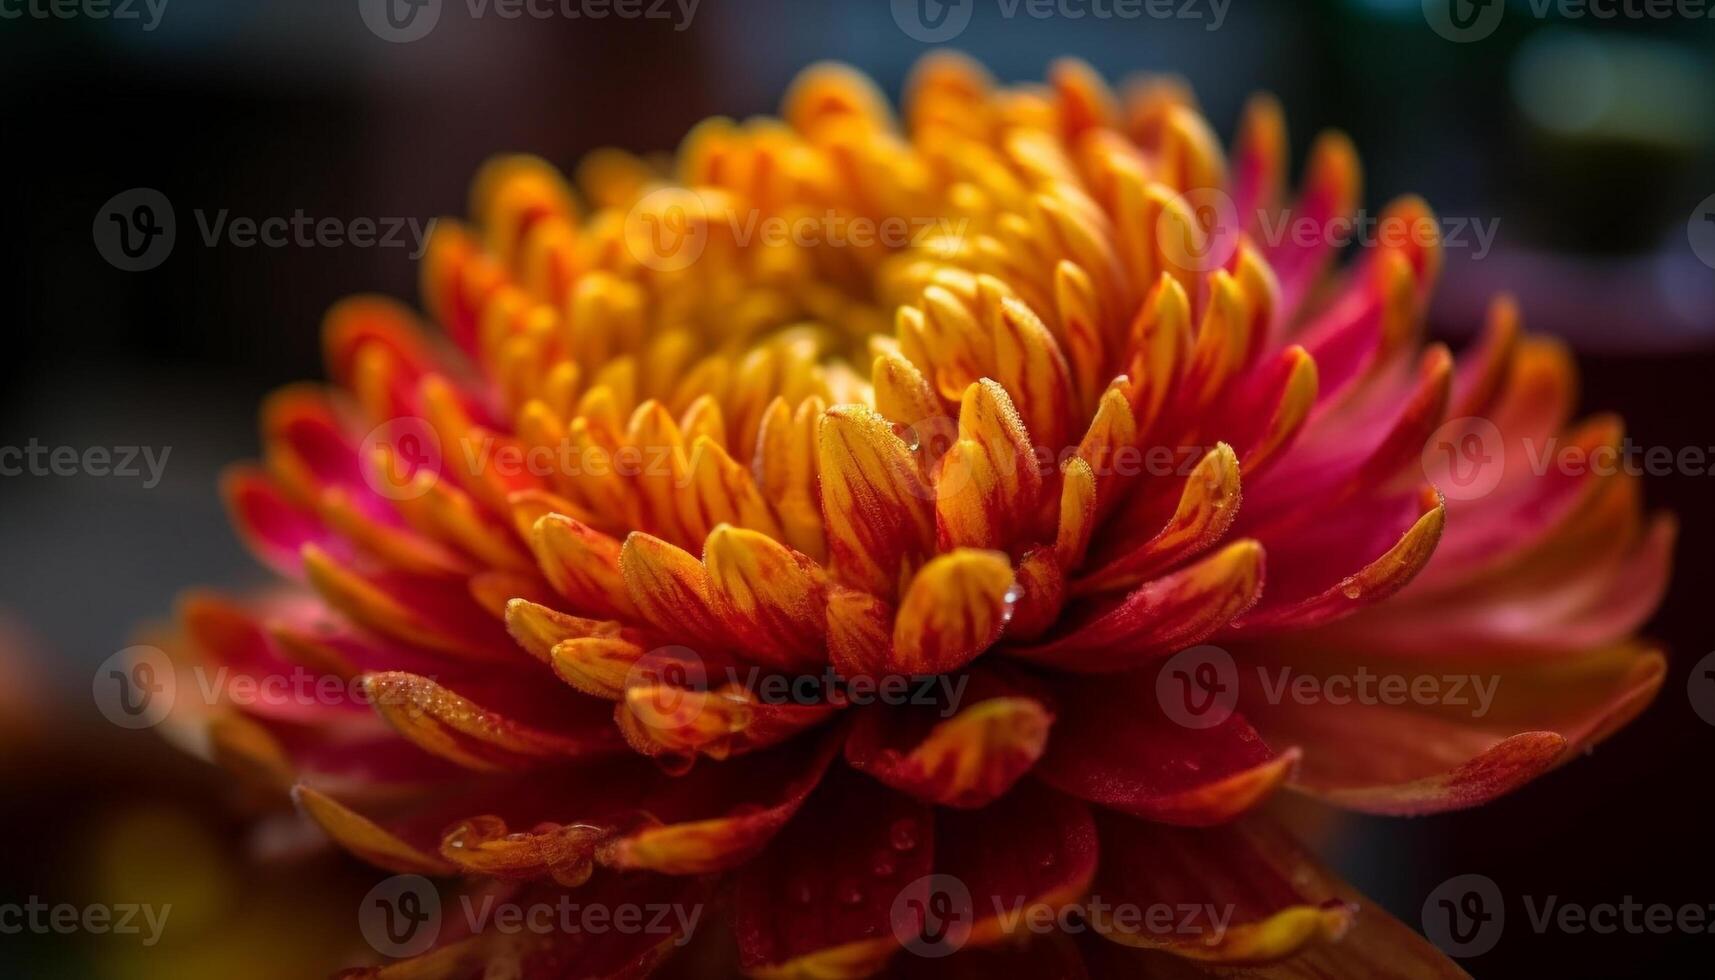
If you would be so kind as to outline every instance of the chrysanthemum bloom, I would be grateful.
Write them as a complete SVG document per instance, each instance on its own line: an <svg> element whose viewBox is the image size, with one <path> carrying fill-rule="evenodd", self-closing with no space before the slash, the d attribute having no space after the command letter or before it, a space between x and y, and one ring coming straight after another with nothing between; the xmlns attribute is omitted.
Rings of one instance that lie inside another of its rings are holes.
<svg viewBox="0 0 1715 980"><path fill-rule="evenodd" d="M1481 804L1573 757L1638 713L1661 683L1663 657L1632 640L1668 576L1673 524L1644 518L1631 476L1526 465L1550 445L1596 448L1621 438L1608 417L1568 427L1575 396L1569 356L1552 341L1523 335L1504 301L1464 359L1418 337L1440 253L1424 203L1396 201L1351 266L1335 269L1337 230L1360 202L1355 153L1337 134L1316 141L1296 200L1284 203L1286 134L1273 101L1250 104L1230 162L1179 86L1145 81L1116 96L1081 63L1058 64L1048 85L1001 88L968 61L936 55L913 78L901 123L869 82L842 67L810 68L786 95L780 120L710 121L690 133L669 172L614 151L587 160L572 187L537 158L497 159L476 180L472 226L441 222L423 263L424 305L443 342L392 301L353 298L329 314L325 350L334 386L284 390L264 410L265 465L233 472L226 488L240 530L266 561L308 586L244 603L198 596L183 611L188 636L235 677L346 677L368 698L326 700L284 684L206 719L214 753L283 789L337 842L384 869L450 878L514 901L695 906L754 975L837 977L928 964L1081 975L1083 958L1185 976L1207 962L1292 961L1293 976L1457 975L1449 961L1338 882L1255 809L1282 788L1362 812L1414 815ZM651 970L685 940L678 929L499 931L447 915L436 949L384 976L610 975ZM1101 940L1037 935L1028 910L1074 904Z"/></svg>

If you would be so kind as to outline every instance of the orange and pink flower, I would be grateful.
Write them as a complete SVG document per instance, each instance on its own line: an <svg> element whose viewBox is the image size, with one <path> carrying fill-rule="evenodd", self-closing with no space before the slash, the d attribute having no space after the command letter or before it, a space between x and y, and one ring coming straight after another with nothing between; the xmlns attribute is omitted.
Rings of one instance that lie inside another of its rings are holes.
<svg viewBox="0 0 1715 980"><path fill-rule="evenodd" d="M198 594L182 605L183 633L201 656L255 679L306 670L347 680L366 696L328 704L288 696L219 707L197 718L216 757L284 792L336 842L378 867L542 896L718 905L743 970L761 977L838 977L915 966L896 932L896 902L940 874L969 890L972 912L952 967L1082 975L1141 957L1164 976L1196 975L1202 964L1289 961L1297 976L1461 975L1433 949L1326 872L1258 808L1282 789L1362 812L1417 815L1482 804L1573 758L1640 712L1662 682L1663 656L1633 637L1665 589L1675 525L1643 514L1634 477L1491 468L1482 493L1438 492L1430 440L1452 420L1483 420L1490 456L1552 437L1593 448L1622 438L1614 419L1575 423L1571 358L1499 300L1480 340L1460 359L1420 335L1441 255L1432 234L1387 235L1344 268L1331 239L1269 236L1261 224L1290 215L1327 228L1360 205L1358 160L1338 134L1315 141L1298 196L1285 200L1287 137L1275 102L1252 101L1229 160L1184 90L1157 80L1113 92L1082 63L1059 63L1045 86L1000 87L968 60L934 55L914 75L900 119L867 79L839 66L812 67L790 88L779 119L700 124L667 167L611 150L585 160L573 185L537 158L502 157L477 177L470 225L441 221L421 267L430 331L404 306L373 296L342 302L324 325L330 384L282 390L263 409L264 463L232 471L225 492L243 538L294 586L243 602ZM379 976L632 975L658 966L684 936L468 933ZM1223 928L1129 928L1090 916L1115 947L1022 938L996 905L1058 906L1092 894L1141 907L1219 904L1233 913ZM1253 680L1281 667L1318 683L1368 670L1412 680L1455 672L1492 679L1481 713L1445 703L1281 698ZM1402 199L1381 220L1434 228L1422 201ZM1218 717L1185 717L1195 697L1231 694ZM814 234L751 234L768 222Z"/></svg>

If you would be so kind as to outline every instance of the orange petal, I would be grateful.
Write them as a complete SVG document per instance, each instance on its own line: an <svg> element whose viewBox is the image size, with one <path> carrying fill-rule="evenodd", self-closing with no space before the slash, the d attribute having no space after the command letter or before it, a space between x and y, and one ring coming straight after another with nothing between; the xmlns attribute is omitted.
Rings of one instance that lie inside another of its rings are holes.
<svg viewBox="0 0 1715 980"><path fill-rule="evenodd" d="M918 736L917 728L903 729L911 709L879 704L860 709L845 751L854 767L899 790L940 806L981 807L1005 793L1042 756L1054 715L1042 702L1027 696L1002 696L974 702Z"/></svg>
<svg viewBox="0 0 1715 980"><path fill-rule="evenodd" d="M456 871L453 865L437 856L419 849L371 820L324 794L307 786L299 785L292 789L293 800L308 816L342 847L375 866L401 874L445 875Z"/></svg>
<svg viewBox="0 0 1715 980"><path fill-rule="evenodd" d="M822 484L822 512L828 538L831 568L836 579L887 599L896 595L901 583L934 548L935 532L932 494L918 461L884 417L862 406L841 406L829 410L821 420L817 441Z"/></svg>
<svg viewBox="0 0 1715 980"><path fill-rule="evenodd" d="M783 668L812 668L821 664L826 628L826 575L818 564L759 531L720 525L707 538L703 559L708 575L710 604L718 616L737 634L737 642L758 661Z"/></svg>
<svg viewBox="0 0 1715 980"><path fill-rule="evenodd" d="M333 607L360 623L386 635L462 659L508 662L516 652L497 625L458 585L391 572L364 572L338 561L311 544L303 550L303 563L310 583Z"/></svg>
<svg viewBox="0 0 1715 980"><path fill-rule="evenodd" d="M1221 442L1201 460L1186 480L1176 511L1159 533L1139 547L1077 583L1077 590L1090 591L1129 587L1206 550L1225 535L1238 511L1240 500L1239 462L1231 447Z"/></svg>
<svg viewBox="0 0 1715 980"><path fill-rule="evenodd" d="M1255 540L1243 539L1171 575L1144 583L1119 603L1095 613L1080 624L1068 625L1058 638L1036 645L1006 649L1009 654L1064 670L1099 672L1124 671L1199 642L1253 605L1262 593L1264 552Z"/></svg>
<svg viewBox="0 0 1715 980"><path fill-rule="evenodd" d="M508 631L527 652L546 662L557 645L568 640L593 637L618 638L622 625L616 621L596 620L573 616L522 598L514 598L505 605L505 619Z"/></svg>
<svg viewBox="0 0 1715 980"><path fill-rule="evenodd" d="M426 677L398 671L364 674L362 687L378 711L400 733L426 751L464 767L479 770L515 769L558 758L581 757L608 752L618 747L617 737L610 727L599 723L603 715L585 712L590 717L555 720L584 726L583 732L551 731L527 725L481 706Z"/></svg>
<svg viewBox="0 0 1715 980"><path fill-rule="evenodd" d="M659 538L639 532L627 536L620 555L620 565L628 595L639 616L663 635L681 637L699 647L702 654L732 647L732 635L711 603L710 576L704 565L689 553Z"/></svg>
<svg viewBox="0 0 1715 980"><path fill-rule="evenodd" d="M866 592L835 586L828 590L826 602L827 646L830 664L839 675L845 677L870 676L887 671L891 655L894 609L890 604Z"/></svg>
<svg viewBox="0 0 1715 980"><path fill-rule="evenodd" d="M1228 964L1263 963L1279 960L1308 947L1338 941L1348 930L1358 909L1287 834L1258 818L1209 829L1180 829L1098 812L1102 859L1093 889L1110 909L1129 903L1139 907L1197 908L1207 914L1189 922L1177 920L1163 930L1158 923L1127 921L1102 910L1093 915L1093 926L1106 938L1123 945L1164 951L1184 958Z"/></svg>
<svg viewBox="0 0 1715 980"><path fill-rule="evenodd" d="M624 618L637 615L620 568L621 546L619 542L566 515L548 514L535 521L531 534L531 545L544 574L555 589L578 609Z"/></svg>
<svg viewBox="0 0 1715 980"><path fill-rule="evenodd" d="M941 547L1004 548L1028 529L1036 511L1043 480L1029 438L1004 388L986 379L970 386L964 394L958 425L958 439L941 458L934 475L935 506Z"/></svg>
<svg viewBox="0 0 1715 980"><path fill-rule="evenodd" d="M998 639L1010 616L1015 580L1011 564L1005 553L960 549L937 556L926 564L912 580L897 614L889 663L893 670L909 674L946 673L970 661Z"/></svg>

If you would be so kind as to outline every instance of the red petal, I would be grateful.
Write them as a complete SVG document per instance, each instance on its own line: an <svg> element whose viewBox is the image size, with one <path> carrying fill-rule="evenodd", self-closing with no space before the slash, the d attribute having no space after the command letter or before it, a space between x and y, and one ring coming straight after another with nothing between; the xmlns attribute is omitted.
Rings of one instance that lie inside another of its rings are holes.
<svg viewBox="0 0 1715 980"><path fill-rule="evenodd" d="M1323 875L1306 852L1279 829L1259 819L1199 830L1168 827L1111 814L1097 813L1103 855L1093 892L1111 908L1105 914L1092 909L1091 919L1098 932L1121 945L1166 951L1186 958L1232 963L1268 962L1288 956L1307 946L1338 940L1349 928L1357 908ZM1137 911L1172 909L1171 921Z"/></svg>
<svg viewBox="0 0 1715 980"><path fill-rule="evenodd" d="M1407 815L1472 807L1511 791L1553 767L1571 759L1634 717L1653 697L1663 680L1666 664L1658 652L1622 646L1558 662L1513 663L1473 660L1414 661L1392 656L1345 657L1299 650L1254 665L1259 674L1247 678L1242 703L1264 737L1302 745L1306 757L1294 784L1337 804L1365 811ZM1282 686L1284 671L1322 681L1316 689L1340 693L1339 703L1329 696L1308 701ZM1264 679L1286 694L1273 698L1263 690ZM1402 677L1389 696L1381 678ZM1327 679L1339 677L1351 688L1329 688ZM1361 688L1363 671L1376 679Z"/></svg>
<svg viewBox="0 0 1715 980"><path fill-rule="evenodd" d="M1038 693L1010 685L987 671L964 675L967 687L957 703L942 706L871 704L857 710L845 751L849 763L892 787L932 803L957 807L983 807L1008 791L1036 762L1044 750L1055 714Z"/></svg>
<svg viewBox="0 0 1715 980"><path fill-rule="evenodd" d="M1066 626L1059 638L1033 646L1006 648L1009 654L1059 669L1086 672L1114 672L1126 670L1200 642L1254 604L1263 591L1263 548L1255 541L1241 540L1171 575L1145 583L1120 602L1086 615L1080 624Z"/></svg>
<svg viewBox="0 0 1715 980"><path fill-rule="evenodd" d="M755 976L833 978L867 976L881 967L900 947L893 930L893 909L902 891L932 871L935 839L932 809L859 775L837 774L822 785L796 820L759 856L741 869L736 888L735 928L743 967Z"/></svg>
<svg viewBox="0 0 1715 980"><path fill-rule="evenodd" d="M1233 713L1208 728L1192 728L1169 717L1157 696L1175 689L1157 687L1153 671L1146 677L1134 676L1121 683L1078 681L1057 691L1061 712L1045 757L1035 770L1041 780L1078 798L1165 823L1198 826L1221 823L1257 804L1285 782L1300 757L1295 748L1277 754L1242 716Z"/></svg>

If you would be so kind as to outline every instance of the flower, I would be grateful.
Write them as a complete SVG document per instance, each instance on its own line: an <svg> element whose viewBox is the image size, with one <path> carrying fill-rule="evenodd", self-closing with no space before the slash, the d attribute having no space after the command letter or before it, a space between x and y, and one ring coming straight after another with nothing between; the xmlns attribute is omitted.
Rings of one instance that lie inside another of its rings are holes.
<svg viewBox="0 0 1715 980"><path fill-rule="evenodd" d="M1145 80L1117 95L1080 62L1056 64L1048 85L1001 88L967 59L935 54L914 75L900 124L870 82L842 66L813 66L790 88L779 120L704 122L666 169L613 150L590 157L569 184L538 158L498 158L475 181L472 226L440 221L422 264L424 303L444 342L386 298L346 300L324 325L331 386L282 390L263 410L265 464L233 471L225 492L244 539L297 586L251 601L192 596L182 622L195 647L264 693L202 717L214 755L281 789L339 845L391 872L463 878L473 893L523 902L712 906L742 969L760 976L864 976L910 949L1036 972L1132 957L1251 963L1297 955L1327 975L1458 971L1324 870L1258 807L1283 787L1356 811L1417 815L1485 803L1576 755L1641 710L1662 682L1663 657L1632 637L1663 594L1675 525L1644 517L1631 475L1524 465L1545 442L1595 449L1621 438L1611 418L1574 425L1571 358L1552 340L1523 334L1506 300L1461 360L1419 334L1441 258L1434 215L1416 198L1391 204L1356 262L1338 268L1339 235L1360 201L1356 155L1338 134L1316 140L1297 199L1284 203L1286 137L1278 105L1261 97L1247 107L1231 162L1180 86ZM467 921L394 975L463 975L485 962L535 975L644 972L686 940L682 930L500 932ZM1018 911L1071 906L1117 946L1055 937L1026 945ZM1226 914L1134 921L1120 910L1190 907ZM313 697L280 680L307 671L345 696Z"/></svg>

